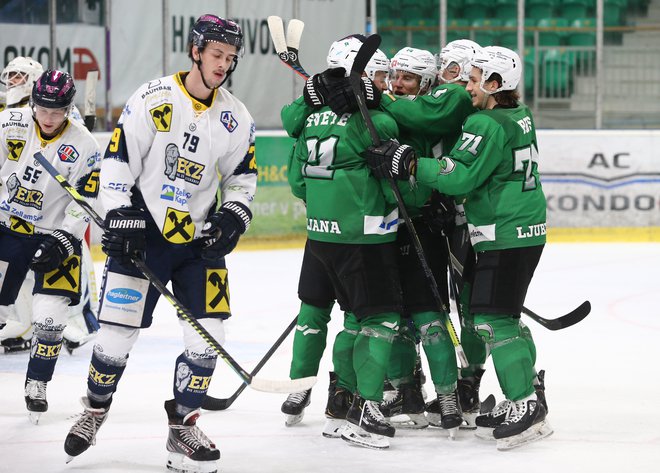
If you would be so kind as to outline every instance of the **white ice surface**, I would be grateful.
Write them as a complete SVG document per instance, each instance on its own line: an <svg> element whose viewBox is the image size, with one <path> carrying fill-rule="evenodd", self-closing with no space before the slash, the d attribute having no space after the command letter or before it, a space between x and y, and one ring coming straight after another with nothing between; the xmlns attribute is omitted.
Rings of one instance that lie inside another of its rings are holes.
<svg viewBox="0 0 660 473"><path fill-rule="evenodd" d="M493 443L481 441L466 432L452 443L438 430L398 431L388 451L371 451L321 437L331 357L328 349L322 361L319 379L302 425L286 428L279 407L286 396L262 393L247 389L226 412L204 412L198 423L221 449L220 472L375 472L556 473L589 472L643 473L660 471L660 379L657 368L660 351L660 244L548 244L525 302L527 307L546 317L556 317L569 311L588 298L593 306L591 315L576 326L553 333L528 320L538 347L537 367L545 369L550 421L556 432L546 440L509 452L498 452ZM37 427L28 422L22 392L28 354L0 355L0 472L83 472L100 473L165 471L167 429L163 401L172 397L173 362L182 349L181 332L173 309L161 300L153 327L140 335L120 385L107 421L99 432L96 445L67 465L62 444L76 413L82 411L77 399L84 394L91 346L84 346L71 356L63 352L48 391L49 409ZM228 324L226 349L248 370L252 368L298 312L297 281L302 252L296 249L267 252L240 252L228 257L233 316ZM291 336L259 374L267 379L287 378L291 349ZM239 378L220 361L209 392L216 397L228 397L240 384ZM482 397L491 392L502 398L490 363L482 385ZM335 311L329 335L330 344L340 327L341 318Z"/></svg>

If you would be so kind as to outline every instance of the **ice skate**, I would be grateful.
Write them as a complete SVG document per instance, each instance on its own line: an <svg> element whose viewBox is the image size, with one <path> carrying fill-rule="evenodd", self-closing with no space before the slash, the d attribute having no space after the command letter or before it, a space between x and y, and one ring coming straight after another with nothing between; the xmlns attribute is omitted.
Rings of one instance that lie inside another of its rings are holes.
<svg viewBox="0 0 660 473"><path fill-rule="evenodd" d="M480 383L484 373L484 369L476 369L472 376L459 379L457 383L458 393L462 415L464 421L461 429L473 430L476 429L475 419L480 414L480 404L479 393Z"/></svg>
<svg viewBox="0 0 660 473"><path fill-rule="evenodd" d="M536 393L522 400L510 402L509 407L505 421L503 422L493 430L493 436L497 441L497 450L507 450L522 446L544 438L552 434L553 430L547 421L545 409L541 403L537 400Z"/></svg>
<svg viewBox="0 0 660 473"><path fill-rule="evenodd" d="M395 392L394 396L386 398L379 406L381 412L395 428L421 429L428 427L429 423L424 414L425 406L421 390L413 384L402 384Z"/></svg>
<svg viewBox="0 0 660 473"><path fill-rule="evenodd" d="M364 399L358 395L355 395L351 406L348 411L346 419L347 423L341 434L342 439L351 444L373 449L384 449L389 448L389 442L388 437L393 437L395 433L395 428L388 423L380 411L377 402Z"/></svg>
<svg viewBox="0 0 660 473"><path fill-rule="evenodd" d="M38 424L41 415L48 410L48 403L46 399L46 393L47 383L43 381L39 381L28 378L26 379L24 395L29 418L31 422L36 425Z"/></svg>
<svg viewBox="0 0 660 473"><path fill-rule="evenodd" d="M31 323L26 326L20 322L12 319L8 319L4 327L0 331L0 352L10 353L21 352L31 349L31 340L33 332L33 327Z"/></svg>
<svg viewBox="0 0 660 473"><path fill-rule="evenodd" d="M328 401L325 412L326 422L322 434L326 438L340 438L343 430L346 424L346 416L353 400L353 394L349 391L342 387L337 387L337 378L335 374L330 372L330 382L328 396Z"/></svg>
<svg viewBox="0 0 660 473"><path fill-rule="evenodd" d="M165 408L168 415L169 429L167 444L167 449L170 453L167 462L167 468L178 473L217 473L217 461L220 457L220 453L213 442L206 436L200 428L195 425L200 414L199 410L192 411L184 417L176 415L176 401L172 399L165 402Z"/></svg>
<svg viewBox="0 0 660 473"><path fill-rule="evenodd" d="M451 440L455 440L458 429L463 423L460 403L459 403L457 390L453 390L455 392L442 394L438 392L437 396L440 420L440 427L447 431Z"/></svg>
<svg viewBox="0 0 660 473"><path fill-rule="evenodd" d="M477 429L474 436L483 440L494 440L493 433L493 429L504 422L506 418L510 403L510 401L505 399L505 400L499 403L489 412L480 415L476 417L475 422Z"/></svg>
<svg viewBox="0 0 660 473"><path fill-rule="evenodd" d="M90 403L88 397L82 397L81 402L85 410L70 430L65 440L64 449L68 456L67 464L75 457L87 450L91 445L95 445L97 432L106 419L109 407L103 408L93 408Z"/></svg>
<svg viewBox="0 0 660 473"><path fill-rule="evenodd" d="M545 394L545 370L540 370L537 374L534 384L535 392L537 396L539 403L543 405L547 416L549 411Z"/></svg>
<svg viewBox="0 0 660 473"><path fill-rule="evenodd" d="M288 427L295 425L301 422L304 416L304 409L311 403L311 389L303 391L289 394L283 405L282 403L281 411L286 415L285 420L285 425Z"/></svg>

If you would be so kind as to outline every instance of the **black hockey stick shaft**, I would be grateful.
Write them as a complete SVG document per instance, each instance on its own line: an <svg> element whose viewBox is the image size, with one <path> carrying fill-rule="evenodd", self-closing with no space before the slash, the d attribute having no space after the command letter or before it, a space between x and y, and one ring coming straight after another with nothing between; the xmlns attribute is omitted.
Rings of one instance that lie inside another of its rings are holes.
<svg viewBox="0 0 660 473"><path fill-rule="evenodd" d="M572 311L560 317L552 319L542 317L526 307L522 306L522 313L526 315L547 329L555 331L569 327L578 323L588 316L591 310L591 303L587 300ZM463 276L464 269L462 265L451 251L451 246L447 244L450 263L453 269Z"/></svg>
<svg viewBox="0 0 660 473"><path fill-rule="evenodd" d="M245 389L247 385L243 382L239 387L229 398L216 398L207 394L203 401L202 408L212 411L224 410L231 406L238 397ZM255 367L250 374L254 377L267 362L288 336L294 328L297 322L297 316L296 316Z"/></svg>
<svg viewBox="0 0 660 473"><path fill-rule="evenodd" d="M290 392L296 392L300 390L297 381L274 381L260 380L257 387L251 384L255 381L255 377L243 369L236 361L204 327L200 324L192 314L169 290L147 266L143 261L136 258L132 260L136 267L144 276L176 310L181 317L193 328L236 373L244 382L257 389L266 390L270 386L278 392L286 392L290 384ZM84 197L80 195L45 157L41 152L37 152L34 157L60 185L87 213L100 228L104 230L104 221Z"/></svg>
<svg viewBox="0 0 660 473"><path fill-rule="evenodd" d="M375 34L366 38L355 58L349 76L349 80L357 101L359 110L371 137L374 146L379 146L381 141L368 110L361 87L362 83L361 75L369 61L380 45L381 39L379 35ZM410 237L429 285L440 312L447 313L448 309L439 292L437 283L426 258L421 242L407 211L404 202L397 184L391 175L387 180L394 194L402 217L409 232ZM447 316L447 329L457 354L461 367L467 368L468 361L449 316Z"/></svg>

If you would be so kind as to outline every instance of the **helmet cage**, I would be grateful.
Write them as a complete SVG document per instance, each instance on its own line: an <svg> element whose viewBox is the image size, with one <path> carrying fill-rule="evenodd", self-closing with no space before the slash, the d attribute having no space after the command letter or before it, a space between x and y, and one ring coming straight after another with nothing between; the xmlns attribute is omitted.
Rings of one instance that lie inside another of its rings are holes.
<svg viewBox="0 0 660 473"><path fill-rule="evenodd" d="M5 86L7 91L6 98L7 107L11 107L19 104L30 97L32 89L34 83L43 72L43 68L41 64L30 57L25 57L19 56L10 61L0 75L0 82Z"/></svg>

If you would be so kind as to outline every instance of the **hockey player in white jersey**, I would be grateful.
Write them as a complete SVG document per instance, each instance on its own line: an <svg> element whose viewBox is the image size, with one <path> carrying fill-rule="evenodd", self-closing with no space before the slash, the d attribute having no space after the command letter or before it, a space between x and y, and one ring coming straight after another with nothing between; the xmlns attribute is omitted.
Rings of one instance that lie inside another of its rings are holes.
<svg viewBox="0 0 660 473"><path fill-rule="evenodd" d="M256 190L257 168L254 156L254 122L244 105L221 86L235 69L242 51L243 35L237 23L208 14L197 19L189 35L188 47L192 70L153 80L139 87L126 104L102 161L100 203L105 216L105 230L101 245L108 256L102 291L99 318L101 326L92 354L83 414L71 429L65 441L65 451L71 457L81 454L94 443L97 431L105 420L130 352L141 329L151 326L153 310L160 295L131 263L134 258L143 258L146 264L164 284L171 280L174 294L221 344L224 338L223 320L230 316L229 293L225 256L233 250L242 234L247 230L252 216L249 206ZM216 353L185 321L181 320L185 348L174 364L173 399L164 402L169 426L167 468L181 472L215 472L220 452L195 423L218 359Z"/></svg>
<svg viewBox="0 0 660 473"><path fill-rule="evenodd" d="M75 93L75 87L70 74L55 70L48 70L42 74L33 86L29 108L4 110L0 115L0 306L14 304L29 268L35 273L32 306L34 333L25 386L25 400L32 422L37 423L40 415L47 410L46 387L52 377L62 344L62 335L67 322L68 306L77 304L80 298L81 240L90 220L78 205L65 198L59 183L47 174L33 158L34 153L40 152L71 182L82 195L94 200L98 191L98 161L100 156L97 143L83 125L68 118Z"/></svg>
<svg viewBox="0 0 660 473"><path fill-rule="evenodd" d="M96 316L98 309L98 298L92 258L87 243L83 240L81 283L82 293L81 300L77 305L69 307L69 318L63 336L64 347L70 352L92 339L98 327ZM8 306L0 306L0 319L6 320L6 326L0 330L0 353L29 350L33 334L32 315L32 288L34 284L34 274L29 270L15 304ZM11 60L0 74L0 83L6 87L7 108L16 108L27 107L34 83L43 72L43 67L39 62L29 57L18 56ZM84 120L76 107L72 105L68 118L84 124Z"/></svg>

